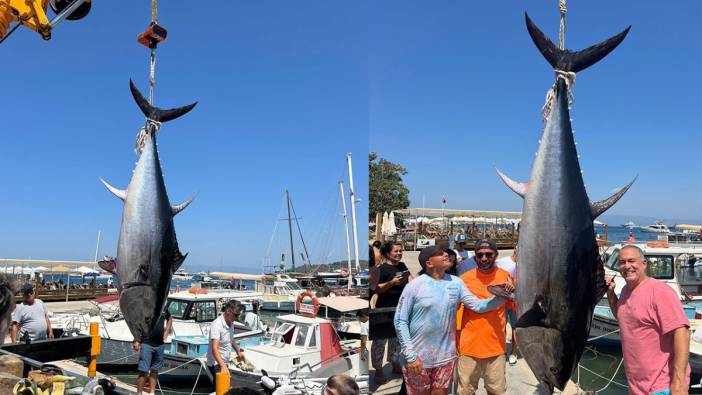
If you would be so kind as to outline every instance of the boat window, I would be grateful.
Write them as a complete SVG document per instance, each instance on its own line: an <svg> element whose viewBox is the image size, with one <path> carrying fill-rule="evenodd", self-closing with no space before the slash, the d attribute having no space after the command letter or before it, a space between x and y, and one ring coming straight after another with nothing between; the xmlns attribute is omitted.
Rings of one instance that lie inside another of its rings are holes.
<svg viewBox="0 0 702 395"><path fill-rule="evenodd" d="M291 344L294 325L289 323L281 323L275 328L274 333L274 338L280 338L285 344Z"/></svg>
<svg viewBox="0 0 702 395"><path fill-rule="evenodd" d="M309 328L309 326L308 325L298 324L297 336L296 336L294 345L297 346L303 347L305 346L305 342Z"/></svg>
<svg viewBox="0 0 702 395"><path fill-rule="evenodd" d="M317 341L316 343L317 333L317 327L314 327L310 335L309 347L316 347Z"/></svg>
<svg viewBox="0 0 702 395"><path fill-rule="evenodd" d="M173 318L179 319L183 319L189 302L178 300L169 300L166 308Z"/></svg>
<svg viewBox="0 0 702 395"><path fill-rule="evenodd" d="M657 279L673 279L674 261L673 256L669 255L645 255L647 262L647 275ZM615 250L611 255L606 265L610 269L618 271L620 250Z"/></svg>
<svg viewBox="0 0 702 395"><path fill-rule="evenodd" d="M217 317L216 309L214 301L208 301L206 302L198 302L194 303L193 307L190 312L188 319L193 319L199 322L209 322L215 320Z"/></svg>

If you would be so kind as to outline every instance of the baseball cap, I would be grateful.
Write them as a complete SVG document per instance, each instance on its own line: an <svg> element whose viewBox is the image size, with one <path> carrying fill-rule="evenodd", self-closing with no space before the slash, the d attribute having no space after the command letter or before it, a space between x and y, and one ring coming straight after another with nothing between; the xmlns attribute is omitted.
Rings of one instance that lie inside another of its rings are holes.
<svg viewBox="0 0 702 395"><path fill-rule="evenodd" d="M454 241L455 243L466 242L467 239L465 234L457 234L456 236L455 234Z"/></svg>
<svg viewBox="0 0 702 395"><path fill-rule="evenodd" d="M420 252L419 257L419 262L423 269L426 265L426 261L435 256L442 255L446 251L438 246L430 246L425 248Z"/></svg>
<svg viewBox="0 0 702 395"><path fill-rule="evenodd" d="M496 252L498 251L496 243L492 240L487 238L484 238L477 241L475 247L475 251L477 251L481 249L491 249Z"/></svg>
<svg viewBox="0 0 702 395"><path fill-rule="evenodd" d="M27 283L28 284L24 284L21 288L21 291L22 295L27 295L33 293L33 288L31 284Z"/></svg>

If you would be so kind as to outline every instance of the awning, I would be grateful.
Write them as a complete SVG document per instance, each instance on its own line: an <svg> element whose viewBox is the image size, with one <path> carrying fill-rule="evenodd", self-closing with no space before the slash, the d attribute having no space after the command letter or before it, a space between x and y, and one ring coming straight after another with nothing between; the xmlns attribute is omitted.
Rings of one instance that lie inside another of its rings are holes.
<svg viewBox="0 0 702 395"><path fill-rule="evenodd" d="M214 278L224 279L228 279L247 280L259 281L263 279L264 275L248 274L237 273L217 272L211 272L207 275Z"/></svg>
<svg viewBox="0 0 702 395"><path fill-rule="evenodd" d="M369 301L357 297L347 296L338 296L336 297L324 297L318 298L319 303L341 312L348 312L362 309L369 308Z"/></svg>

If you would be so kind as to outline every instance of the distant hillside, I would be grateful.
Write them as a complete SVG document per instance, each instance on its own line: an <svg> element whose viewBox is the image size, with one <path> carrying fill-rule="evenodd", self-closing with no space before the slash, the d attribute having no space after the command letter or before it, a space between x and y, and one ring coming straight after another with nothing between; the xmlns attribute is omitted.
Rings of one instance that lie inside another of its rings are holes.
<svg viewBox="0 0 702 395"><path fill-rule="evenodd" d="M301 273L320 272L329 272L337 270L344 268L348 268L348 261L337 261L337 262L326 264L321 264L301 265L296 267L296 271ZM368 260L359 260L359 263L362 270L368 269ZM355 263L352 259L352 268L354 267ZM289 267L287 270L290 271Z"/></svg>

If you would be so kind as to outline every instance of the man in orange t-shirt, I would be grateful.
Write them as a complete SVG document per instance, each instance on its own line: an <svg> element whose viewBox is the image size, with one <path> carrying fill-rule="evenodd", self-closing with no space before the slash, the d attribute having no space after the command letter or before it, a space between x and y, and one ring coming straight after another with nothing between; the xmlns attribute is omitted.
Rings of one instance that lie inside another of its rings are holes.
<svg viewBox="0 0 702 395"><path fill-rule="evenodd" d="M504 305L499 308L485 313L477 313L467 309L463 311L461 320L458 345L459 358L458 363L458 391L460 395L472 395L477 391L480 378L483 378L486 391L490 395L504 394L506 390L505 362L506 344L506 314ZM487 286L503 284L511 282L509 273L495 265L498 252L495 242L489 239L482 239L477 242L475 247L477 268L466 272L460 277L470 291L480 298L489 297L493 295L487 290Z"/></svg>

